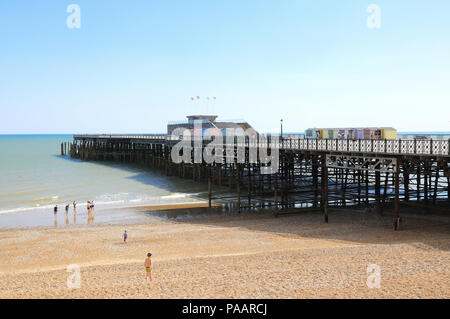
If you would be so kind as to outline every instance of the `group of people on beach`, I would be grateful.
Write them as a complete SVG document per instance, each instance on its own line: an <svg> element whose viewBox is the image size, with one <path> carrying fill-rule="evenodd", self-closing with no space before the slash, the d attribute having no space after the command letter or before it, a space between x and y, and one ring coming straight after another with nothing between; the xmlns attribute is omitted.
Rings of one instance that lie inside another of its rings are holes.
<svg viewBox="0 0 450 319"><path fill-rule="evenodd" d="M92 201L87 201L87 206L88 214L94 213L94 202ZM67 214L69 212L70 204L67 204L65 207L65 213ZM54 214L56 215L58 211L58 205L55 205L54 208ZM73 203L73 208L75 214L76 211L76 206L77 204L75 200Z"/></svg>
<svg viewBox="0 0 450 319"><path fill-rule="evenodd" d="M94 202L92 201L87 201L88 219L88 224L92 223L94 220ZM76 207L77 209L77 204L75 200L72 205L73 205L73 210L74 224L76 224L76 220L77 212ZM67 204L66 206L65 204L65 210L66 224L68 225L69 223L68 216L70 205L71 204ZM55 205L54 208L55 223L54 221L55 227L58 225L57 219L58 205Z"/></svg>

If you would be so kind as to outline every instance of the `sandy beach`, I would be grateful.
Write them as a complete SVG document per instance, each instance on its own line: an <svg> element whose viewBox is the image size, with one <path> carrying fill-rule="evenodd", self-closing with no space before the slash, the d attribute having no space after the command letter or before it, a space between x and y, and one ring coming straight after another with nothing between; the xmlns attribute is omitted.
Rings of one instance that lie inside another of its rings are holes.
<svg viewBox="0 0 450 319"><path fill-rule="evenodd" d="M35 228L0 230L0 298L450 298L450 225L448 219L414 216L404 218L403 230L396 232L392 231L390 216L378 217L358 211L339 210L330 212L330 224L324 224L320 213L304 213L276 218L267 213L170 221L162 219L156 222L127 225L77 225L67 228ZM377 264L381 271L380 288L368 288L366 282L368 277L367 268L369 264ZM67 266L75 264L80 267L81 285L80 289L69 289ZM148 250L153 254L153 283L146 283L143 263ZM125 228L129 232L128 243L124 244L121 236Z"/></svg>

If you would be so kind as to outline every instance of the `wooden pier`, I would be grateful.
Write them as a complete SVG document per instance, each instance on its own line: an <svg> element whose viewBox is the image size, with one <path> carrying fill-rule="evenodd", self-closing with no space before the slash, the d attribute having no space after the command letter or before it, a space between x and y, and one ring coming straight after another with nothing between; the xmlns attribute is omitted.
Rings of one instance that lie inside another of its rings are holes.
<svg viewBox="0 0 450 319"><path fill-rule="evenodd" d="M61 144L61 154L84 160L136 163L148 167L161 170L167 175L207 183L210 207L213 200L237 211L259 209L272 209L275 216L307 210L322 211L325 223L329 221L328 207L367 207L372 209L378 214L382 214L386 207L391 207L394 213L393 227L396 231L400 226L400 206L420 206L425 210L433 209L448 211L450 194L449 182L450 178L449 160L450 156L450 141L410 140L325 140L287 139L264 142L259 140L255 143L248 139L241 141L235 137L232 144L222 144L220 152L222 159L211 164L194 162L194 142L192 142L191 161L174 163L171 158L172 148L181 140L165 135L75 135L73 141ZM276 148L279 153L279 170L271 174L262 174L261 169L268 165L260 160L250 160L250 155L254 148L259 149L266 148L265 154L270 154L270 148ZM214 196L214 185L230 188L234 196ZM239 161L237 155L240 150L245 153L245 160ZM210 141L201 139L202 151Z"/></svg>

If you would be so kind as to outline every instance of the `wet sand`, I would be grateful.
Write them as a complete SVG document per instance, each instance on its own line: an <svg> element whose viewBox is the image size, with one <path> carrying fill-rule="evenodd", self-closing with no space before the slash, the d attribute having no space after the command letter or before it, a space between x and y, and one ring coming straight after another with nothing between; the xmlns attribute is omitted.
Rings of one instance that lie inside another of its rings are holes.
<svg viewBox="0 0 450 319"><path fill-rule="evenodd" d="M404 217L403 230L396 232L392 231L392 218L369 215L359 211L337 211L330 212L330 224L324 224L320 213L304 213L275 218L269 213L181 220L162 220L130 225L78 225L68 228L39 228L0 230L0 298L450 298L450 223L442 218ZM381 272L380 288L368 288L366 282L368 277L367 268L370 264L379 265ZM76 264L80 267L81 285L80 289L69 289L66 283L71 274L67 270L67 265ZM144 259L149 250L153 255L153 283L145 283ZM121 237L124 229L128 231L128 243L124 244Z"/></svg>

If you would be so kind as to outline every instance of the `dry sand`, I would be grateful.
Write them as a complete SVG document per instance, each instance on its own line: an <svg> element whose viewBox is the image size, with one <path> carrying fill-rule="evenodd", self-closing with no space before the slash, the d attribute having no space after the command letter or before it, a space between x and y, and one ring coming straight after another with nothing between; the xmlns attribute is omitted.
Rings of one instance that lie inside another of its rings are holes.
<svg viewBox="0 0 450 319"><path fill-rule="evenodd" d="M440 219L405 218L402 231L394 232L391 226L391 217L375 217L359 211L331 211L329 224L324 224L320 213L306 213L276 218L267 213L180 221L161 221L144 224L126 225L86 225L60 229L42 228L0 230L0 298L367 298L450 298L450 224ZM381 287L369 289L366 284L368 264L377 264L381 270ZM66 283L71 274L66 271L69 264L78 264L81 268L81 288L69 289ZM148 251L153 252L153 283L145 283L143 262ZM121 236L125 227L129 232L128 244L124 244Z"/></svg>

